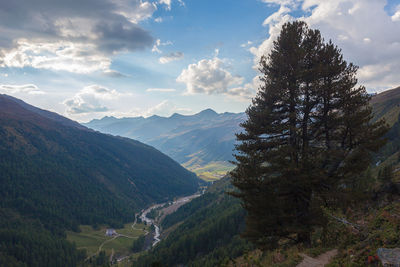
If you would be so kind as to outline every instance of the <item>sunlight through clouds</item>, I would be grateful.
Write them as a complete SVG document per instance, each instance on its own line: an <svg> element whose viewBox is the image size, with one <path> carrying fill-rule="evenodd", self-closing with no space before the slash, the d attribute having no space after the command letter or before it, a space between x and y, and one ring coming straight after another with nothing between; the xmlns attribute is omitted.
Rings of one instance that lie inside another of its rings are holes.
<svg viewBox="0 0 400 267"><path fill-rule="evenodd" d="M65 1L57 0L48 2L47 6L37 5L32 2L26 2L22 5L21 0L10 2L6 5L0 5L0 28L3 33L0 42L0 67L15 67L19 68L30 67L41 69L59 70L77 73L88 73L96 71L106 71L110 69L111 61L111 56L121 52L141 50L152 45L153 39L149 32L143 29L138 23L151 17L157 8L155 4L147 1L135 0L131 1L123 0L92 0L83 2L76 0L68 1L68 6ZM14 15L11 10L19 10Z"/></svg>
<svg viewBox="0 0 400 267"><path fill-rule="evenodd" d="M122 96L122 94L113 89L109 89L105 87L96 84L94 85L86 86L81 90L72 98L65 100L63 103L67 108L66 112L69 114L76 114L96 112L104 112L109 110L108 107L103 105L101 100L109 100L116 99Z"/></svg>
<svg viewBox="0 0 400 267"><path fill-rule="evenodd" d="M45 94L45 92L39 89L36 85L32 84L15 85L7 84L0 84L0 93L12 94L21 93L26 93L32 95L41 95Z"/></svg>

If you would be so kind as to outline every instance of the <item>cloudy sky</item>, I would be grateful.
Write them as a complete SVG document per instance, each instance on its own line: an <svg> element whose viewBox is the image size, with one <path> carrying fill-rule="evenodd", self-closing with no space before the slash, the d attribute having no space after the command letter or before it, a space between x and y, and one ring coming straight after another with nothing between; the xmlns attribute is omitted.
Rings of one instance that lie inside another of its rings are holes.
<svg viewBox="0 0 400 267"><path fill-rule="evenodd" d="M81 122L105 116L114 116L118 117L159 115L168 116L174 113L191 114L210 107L219 112L243 112L249 104L257 89L257 64L261 55L267 54L283 23L296 19L305 20L311 27L320 29L325 39L331 39L341 48L346 59L360 66L358 75L360 83L366 86L369 92L377 92L400 86L400 0L187 0L0 0L0 92L20 98L31 104L54 111Z"/></svg>

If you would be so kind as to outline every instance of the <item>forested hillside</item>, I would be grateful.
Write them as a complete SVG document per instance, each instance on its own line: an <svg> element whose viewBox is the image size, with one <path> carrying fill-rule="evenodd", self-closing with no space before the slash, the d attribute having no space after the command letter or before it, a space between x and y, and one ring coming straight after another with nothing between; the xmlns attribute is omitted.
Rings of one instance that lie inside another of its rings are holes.
<svg viewBox="0 0 400 267"><path fill-rule="evenodd" d="M400 164L399 156L398 152L400 148L400 87L394 89L383 92L372 97L371 102L374 112L374 120L378 120L384 118L391 128L386 135L387 141L386 145L383 147L375 157L375 161L376 165L383 165L379 167L391 166L392 169L397 169Z"/></svg>
<svg viewBox="0 0 400 267"><path fill-rule="evenodd" d="M62 239L65 229L78 230L79 224L106 224L116 227L133 219L133 214L148 204L195 192L198 187L199 180L194 174L184 169L177 163L152 147L130 139L113 137L89 130L56 114L37 109L8 96L0 95L0 210L2 214L0 224L0 257L5 259L9 257L32 266L43 266L43 262L52 261L48 266L72 266L69 261L75 261L79 259L78 253L71 244ZM60 255L72 254L65 257Z"/></svg>

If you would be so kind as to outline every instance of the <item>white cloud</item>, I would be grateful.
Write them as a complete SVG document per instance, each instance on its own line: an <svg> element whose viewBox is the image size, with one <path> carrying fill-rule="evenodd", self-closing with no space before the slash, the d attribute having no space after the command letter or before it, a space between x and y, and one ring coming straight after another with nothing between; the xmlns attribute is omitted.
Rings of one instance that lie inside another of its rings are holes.
<svg viewBox="0 0 400 267"><path fill-rule="evenodd" d="M186 90L185 94L194 94L199 93L210 94L244 95L244 91L248 90L249 86L242 86L245 78L233 75L227 70L227 67L223 60L215 56L213 59L204 59L194 64L190 64L187 68L183 70L177 79L177 82L184 83L186 86Z"/></svg>
<svg viewBox="0 0 400 267"><path fill-rule="evenodd" d="M237 87L229 89L226 94L237 99L238 100L247 101L255 97L257 90L258 90L261 83L259 76L257 76L253 78L253 80L249 83L247 83L242 86Z"/></svg>
<svg viewBox="0 0 400 267"><path fill-rule="evenodd" d="M161 54L163 52L158 48L161 46L166 46L174 44L171 41L161 42L160 38L159 40L158 38L153 46L152 51L153 53L157 53Z"/></svg>
<svg viewBox="0 0 400 267"><path fill-rule="evenodd" d="M165 64L174 61L180 60L184 58L184 54L181 52L172 52L167 55L159 58L159 62L162 64Z"/></svg>
<svg viewBox="0 0 400 267"><path fill-rule="evenodd" d="M400 4L399 4L396 9L396 11L392 17L391 16L392 21L400 21Z"/></svg>
<svg viewBox="0 0 400 267"><path fill-rule="evenodd" d="M263 26L272 25L280 22L291 10L290 8L282 4L278 11L274 13L265 19L263 23Z"/></svg>
<svg viewBox="0 0 400 267"><path fill-rule="evenodd" d="M155 3L153 3L146 1L133 1L136 2L133 6L132 1L124 0L114 0L118 7L116 11L114 12L117 14L123 15L125 17L131 22L136 24L151 17L152 17L153 13L157 10L157 7Z"/></svg>
<svg viewBox="0 0 400 267"><path fill-rule="evenodd" d="M366 43L370 43L371 41L371 39L369 38L365 38L362 40Z"/></svg>
<svg viewBox="0 0 400 267"><path fill-rule="evenodd" d="M366 85L370 91L380 88L390 88L400 85L400 78L399 74L400 64L397 55L400 55L400 27L397 17L400 21L400 6L392 17L386 13L385 8L386 2L381 0L339 0L335 1L317 0L262 0L266 3L278 5L278 11L267 18L264 22L269 28L270 37L257 47L253 47L249 50L254 54L255 69L257 67L261 56L267 54L271 51L273 42L279 34L282 25L286 22L294 19L293 14L306 11L308 15L298 18L307 22L311 28L319 29L326 41L330 39L341 48L346 60L360 66L359 75L360 83Z"/></svg>
<svg viewBox="0 0 400 267"><path fill-rule="evenodd" d="M240 45L240 47L244 48L249 46L253 44L253 42L251 41L247 41L247 42Z"/></svg>
<svg viewBox="0 0 400 267"><path fill-rule="evenodd" d="M158 17L153 20L158 23L159 23L163 22L163 18L162 17Z"/></svg>
<svg viewBox="0 0 400 267"><path fill-rule="evenodd" d="M149 88L145 91L150 92L175 92L176 90L177 89L167 88Z"/></svg>
<svg viewBox="0 0 400 267"><path fill-rule="evenodd" d="M263 41L262 44L257 47L250 47L250 51L254 56L254 69L258 69L258 65L262 56L269 53L273 47L273 43L279 35L283 24L293 19L289 14L287 14L290 9L287 9L286 6L282 6L276 13L274 13L265 19L263 23L264 26L269 26L269 38ZM282 1L283 2L287 3L286 1Z"/></svg>
<svg viewBox="0 0 400 267"><path fill-rule="evenodd" d="M158 3L160 5L165 5L165 9L167 10L171 10L172 0L159 0ZM184 4L183 0L177 0L177 2L178 2L180 6L185 6L185 2Z"/></svg>
<svg viewBox="0 0 400 267"><path fill-rule="evenodd" d="M64 101L63 104L67 107L66 112L68 114L81 114L88 113L105 112L109 110L102 102L104 100L114 100L118 98L123 95L115 90L111 89L98 85L91 85L85 87L81 90L73 97Z"/></svg>
<svg viewBox="0 0 400 267"><path fill-rule="evenodd" d="M174 113L188 114L193 110L186 108L179 108L173 103L168 100L165 100L150 108L146 111L144 112L143 116L147 117L153 115L166 116L170 116Z"/></svg>
<svg viewBox="0 0 400 267"><path fill-rule="evenodd" d="M32 84L15 85L7 84L0 84L0 92L8 94L25 93L33 95L36 94L45 94L45 92L39 89L36 85Z"/></svg>
<svg viewBox="0 0 400 267"><path fill-rule="evenodd" d="M159 4L163 4L165 5L167 10L171 10L171 0L159 0Z"/></svg>
<svg viewBox="0 0 400 267"><path fill-rule="evenodd" d="M178 0L178 2L181 6L185 6L185 2L182 0Z"/></svg>
<svg viewBox="0 0 400 267"><path fill-rule="evenodd" d="M117 71L111 70L108 69L103 72L103 75L110 77L117 78L125 77L129 77L129 75L124 74Z"/></svg>
<svg viewBox="0 0 400 267"><path fill-rule="evenodd" d="M6 51L4 50L0 50L0 67L18 67L16 68L31 67L41 69L49 69L66 71L78 73L88 73L96 71L106 71L110 69L111 59L98 53L97 52L94 45L61 41L50 43L43 41L37 41L21 39L15 42L15 48Z"/></svg>

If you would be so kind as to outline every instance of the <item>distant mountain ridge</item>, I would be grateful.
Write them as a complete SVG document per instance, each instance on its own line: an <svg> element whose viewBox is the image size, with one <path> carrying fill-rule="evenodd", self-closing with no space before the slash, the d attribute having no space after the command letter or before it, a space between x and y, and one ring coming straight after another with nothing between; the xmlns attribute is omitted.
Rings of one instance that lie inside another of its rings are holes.
<svg viewBox="0 0 400 267"><path fill-rule="evenodd" d="M57 114L33 107L18 99L0 94L0 265L3 266L3 261L15 262L15 266L76 266L82 257L64 237L65 230L77 230L80 224L93 225L107 224L116 227L133 220L135 213L149 204L196 192L198 188L200 180L169 157L150 146L127 138L117 137L96 132Z"/></svg>
<svg viewBox="0 0 400 267"><path fill-rule="evenodd" d="M106 133L132 138L153 146L163 152L191 170L201 169L205 166L210 166L216 163L222 165L229 166L229 161L233 159L235 139L235 134L241 131L240 123L244 121L246 117L246 113L217 113L211 109L207 109L193 115L183 115L175 113L169 117L161 117L156 115L146 118L142 117L124 118L105 117L98 120L93 120L83 125L95 130Z"/></svg>

